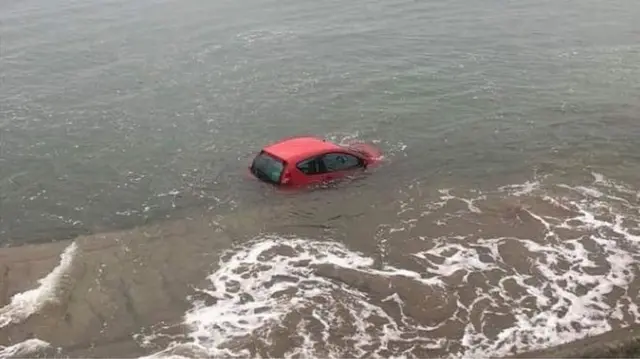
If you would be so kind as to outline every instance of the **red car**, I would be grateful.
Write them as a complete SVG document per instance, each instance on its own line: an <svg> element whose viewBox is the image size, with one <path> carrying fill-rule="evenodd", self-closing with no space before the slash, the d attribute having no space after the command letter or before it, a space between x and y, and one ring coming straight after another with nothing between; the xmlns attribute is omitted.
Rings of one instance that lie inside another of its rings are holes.
<svg viewBox="0 0 640 359"><path fill-rule="evenodd" d="M291 186L303 186L332 181L371 167L379 163L381 159L381 152L372 145L361 143L345 146L341 146L317 137L292 137L264 147L254 159L250 167L251 174L262 181L278 185Z"/></svg>

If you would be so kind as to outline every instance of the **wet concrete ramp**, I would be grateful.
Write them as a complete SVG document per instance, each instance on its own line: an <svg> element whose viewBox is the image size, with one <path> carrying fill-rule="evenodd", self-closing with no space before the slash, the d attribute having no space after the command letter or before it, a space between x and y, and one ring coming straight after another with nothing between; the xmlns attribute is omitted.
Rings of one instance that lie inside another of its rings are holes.
<svg viewBox="0 0 640 359"><path fill-rule="evenodd" d="M218 253L231 244L231 239L216 227L211 218L204 217L178 220L125 231L79 237L72 241L7 248L0 251L0 273L2 277L0 284L0 345L9 346L33 338L45 341L56 347L63 348L62 354L73 356L131 356L145 352L133 338L143 328L159 324L169 326L178 322L189 306L186 294L193 293L191 286L203 280L217 263Z"/></svg>

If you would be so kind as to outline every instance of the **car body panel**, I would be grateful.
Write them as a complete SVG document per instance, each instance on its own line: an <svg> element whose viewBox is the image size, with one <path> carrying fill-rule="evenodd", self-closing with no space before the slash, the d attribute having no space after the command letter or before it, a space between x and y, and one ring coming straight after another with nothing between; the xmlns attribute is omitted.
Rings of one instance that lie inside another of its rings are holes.
<svg viewBox="0 0 640 359"><path fill-rule="evenodd" d="M333 143L314 137L295 137L279 141L273 144L266 146L263 150L287 162L298 162L299 160L322 152L341 149L341 147Z"/></svg>
<svg viewBox="0 0 640 359"><path fill-rule="evenodd" d="M372 145L359 143L347 146L343 146L312 136L288 138L264 147L259 154L255 157L250 169L251 174L262 181L289 187L306 186L334 181L359 171L363 171L377 164L381 158L381 152ZM266 154L283 163L283 169L279 181L274 181L272 176L254 171L254 165L262 154Z"/></svg>

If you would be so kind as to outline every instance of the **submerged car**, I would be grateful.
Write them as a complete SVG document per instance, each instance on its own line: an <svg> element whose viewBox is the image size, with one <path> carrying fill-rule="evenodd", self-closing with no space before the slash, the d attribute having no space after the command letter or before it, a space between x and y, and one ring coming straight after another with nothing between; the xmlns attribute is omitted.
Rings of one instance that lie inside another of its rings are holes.
<svg viewBox="0 0 640 359"><path fill-rule="evenodd" d="M373 146L365 143L357 143L344 146L333 143L321 138L309 136L300 136L281 140L265 147L254 158L250 167L251 174L260 180L272 184L286 186L302 186L330 182L374 166L381 161L381 152Z"/></svg>

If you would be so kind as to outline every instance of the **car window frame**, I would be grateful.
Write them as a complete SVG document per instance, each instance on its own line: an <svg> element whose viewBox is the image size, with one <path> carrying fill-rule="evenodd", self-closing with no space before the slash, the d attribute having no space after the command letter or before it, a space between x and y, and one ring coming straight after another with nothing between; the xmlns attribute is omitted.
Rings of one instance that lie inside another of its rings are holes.
<svg viewBox="0 0 640 359"><path fill-rule="evenodd" d="M306 176L314 176L326 174L327 172L323 162L321 159L323 155L322 154L320 155L316 155L302 159L295 164L296 169ZM300 167L301 164L305 162L309 162L310 161L317 161L318 168L318 172L314 173L307 173L303 171Z"/></svg>
<svg viewBox="0 0 640 359"><path fill-rule="evenodd" d="M356 169L365 167L365 161L360 157L354 154L347 151L331 151L321 154L323 155L319 156L322 166L324 169L325 173L332 173L346 171L350 171ZM337 169L338 170L329 170L324 162L324 158L330 155L342 155L354 157L357 161L357 165L349 167Z"/></svg>
<svg viewBox="0 0 640 359"><path fill-rule="evenodd" d="M262 149L254 158L250 167L251 171L261 180L269 184L278 185L282 183L282 180L285 173L289 164L288 162ZM259 170L254 173L255 161L258 157L266 154L266 157L269 157L279 163L282 167L279 174L278 178L274 180L274 179L270 178L267 174Z"/></svg>

